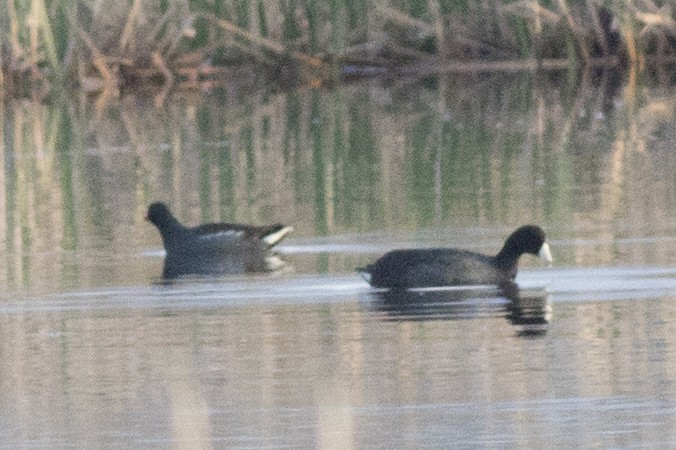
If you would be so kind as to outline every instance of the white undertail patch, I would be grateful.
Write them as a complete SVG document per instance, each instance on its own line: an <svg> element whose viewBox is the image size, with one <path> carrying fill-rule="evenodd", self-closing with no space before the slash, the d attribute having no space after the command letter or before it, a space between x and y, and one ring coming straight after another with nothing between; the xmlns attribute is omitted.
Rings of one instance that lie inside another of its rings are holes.
<svg viewBox="0 0 676 450"><path fill-rule="evenodd" d="M275 232L267 235L262 238L262 241L266 243L267 245L272 246L276 245L280 241L289 233L294 230L292 226L286 226Z"/></svg>
<svg viewBox="0 0 676 450"><path fill-rule="evenodd" d="M553 263L553 259L551 253L550 248L547 242L544 242L538 254L547 264L548 267L551 267Z"/></svg>

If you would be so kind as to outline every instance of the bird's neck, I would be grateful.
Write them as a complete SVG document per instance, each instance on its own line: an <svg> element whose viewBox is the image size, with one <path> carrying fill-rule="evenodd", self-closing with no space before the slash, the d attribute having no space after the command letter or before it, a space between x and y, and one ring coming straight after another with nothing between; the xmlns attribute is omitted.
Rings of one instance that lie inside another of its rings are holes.
<svg viewBox="0 0 676 450"><path fill-rule="evenodd" d="M521 255L508 241L500 251L495 257L496 265L511 275L512 278L515 278L517 271L519 258Z"/></svg>
<svg viewBox="0 0 676 450"><path fill-rule="evenodd" d="M173 238L186 232L187 228L182 225L176 218L170 217L163 223L162 227L158 227L160 230L161 235L166 246Z"/></svg>

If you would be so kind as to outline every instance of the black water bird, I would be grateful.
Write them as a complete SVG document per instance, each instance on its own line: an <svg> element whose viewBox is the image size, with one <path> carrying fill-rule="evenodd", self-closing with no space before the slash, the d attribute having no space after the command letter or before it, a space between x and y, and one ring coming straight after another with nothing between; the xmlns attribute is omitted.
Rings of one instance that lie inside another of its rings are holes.
<svg viewBox="0 0 676 450"><path fill-rule="evenodd" d="M519 228L508 237L499 253L495 256L484 255L464 250L445 248L395 250L387 253L375 262L363 268L357 268L372 286L381 288L400 289L428 287L478 285L496 285L504 289L513 290L520 256L525 253L538 255L551 265L552 259L549 246L545 240L545 233L539 226L527 225Z"/></svg>
<svg viewBox="0 0 676 450"><path fill-rule="evenodd" d="M163 274L163 278L172 278L186 274L212 274L214 275L273 271L284 263L270 251L278 243L294 228L280 224L258 226L235 223L210 223L192 227L183 226L171 212L166 204L157 201L149 206L146 219L157 227L161 235L166 254Z"/></svg>

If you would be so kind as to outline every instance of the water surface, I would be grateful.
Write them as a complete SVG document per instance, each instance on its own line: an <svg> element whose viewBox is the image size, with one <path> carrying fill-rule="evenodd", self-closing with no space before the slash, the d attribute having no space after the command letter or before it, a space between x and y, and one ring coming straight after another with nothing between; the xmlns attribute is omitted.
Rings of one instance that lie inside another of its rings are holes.
<svg viewBox="0 0 676 450"><path fill-rule="evenodd" d="M576 83L562 76L534 80L524 75L374 81L319 90L239 96L236 90L174 97L161 106L153 98L127 97L105 104L86 101L45 104L8 100L4 106L0 212L0 447L86 448L274 448L673 447L676 443L676 176L674 87ZM530 303L516 304L490 288L417 292L404 299L389 298L368 286L353 270L393 248L450 245L493 254L513 228L530 221L546 228L556 265L547 270L534 258L524 257L518 281ZM296 231L278 247L289 265L280 273L160 281L163 254L158 232L142 219L148 203L165 200L186 224L217 220L292 224Z"/></svg>

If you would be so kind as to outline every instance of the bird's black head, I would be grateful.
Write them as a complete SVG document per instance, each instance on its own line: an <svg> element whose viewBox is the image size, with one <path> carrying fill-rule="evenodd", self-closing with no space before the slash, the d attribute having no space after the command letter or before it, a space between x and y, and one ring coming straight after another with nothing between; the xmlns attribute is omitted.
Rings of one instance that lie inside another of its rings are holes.
<svg viewBox="0 0 676 450"><path fill-rule="evenodd" d="M508 270L513 279L516 275L517 266L519 257L524 253L528 253L540 256L550 267L552 263L552 258L548 244L545 239L545 233L539 226L531 225L527 225L519 228L512 233L507 239L502 249L495 257L497 264Z"/></svg>
<svg viewBox="0 0 676 450"><path fill-rule="evenodd" d="M541 227L534 225L525 225L514 231L508 238L505 245L519 253L528 253L538 255L546 241L545 240L545 233Z"/></svg>
<svg viewBox="0 0 676 450"><path fill-rule="evenodd" d="M161 230L167 227L168 225L176 223L176 220L170 211L167 205L161 202L155 202L150 205L145 219L152 223Z"/></svg>

